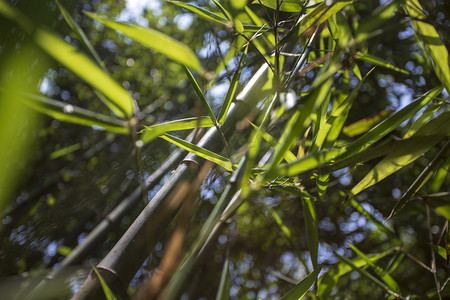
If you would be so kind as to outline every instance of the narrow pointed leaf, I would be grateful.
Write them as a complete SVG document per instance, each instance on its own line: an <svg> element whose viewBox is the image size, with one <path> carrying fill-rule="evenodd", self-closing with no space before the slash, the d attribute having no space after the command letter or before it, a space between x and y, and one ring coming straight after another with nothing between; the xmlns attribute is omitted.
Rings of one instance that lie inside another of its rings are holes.
<svg viewBox="0 0 450 300"><path fill-rule="evenodd" d="M101 286L105 295L105 298L108 300L114 300L118 299L116 297L110 288L102 277L98 271L96 267L93 266L92 268L95 273L97 276L101 284Z"/></svg>
<svg viewBox="0 0 450 300"><path fill-rule="evenodd" d="M375 272L389 287L393 292L399 293L400 289L397 282L386 272L380 267L373 262L361 251L355 246L353 245L354 244L348 243L351 249L363 259Z"/></svg>
<svg viewBox="0 0 450 300"><path fill-rule="evenodd" d="M246 13L254 24L260 28L264 27L262 26L267 26L267 24L265 20L261 18L255 13L247 6L244 7ZM273 47L275 44L275 38L273 33L268 31L267 30L265 34L267 37L267 39L269 46Z"/></svg>
<svg viewBox="0 0 450 300"><path fill-rule="evenodd" d="M194 70L204 77L207 73L204 71L198 58L192 50L184 44L160 32L150 28L146 28L138 25L134 25L115 21L98 15L93 13L85 12L85 14L112 29L119 31L129 38L134 40L149 48L150 48L162 54L172 60L188 67Z"/></svg>
<svg viewBox="0 0 450 300"><path fill-rule="evenodd" d="M446 161L444 163L439 169L436 173L436 174L431 181L428 187L428 193L431 194L438 193L440 190L447 176L450 169L450 157L448 157Z"/></svg>
<svg viewBox="0 0 450 300"><path fill-rule="evenodd" d="M352 267L348 264L344 262L341 262L331 267L319 280L318 283L318 295L322 297L322 299L328 299L332 291L336 285L339 279L347 274L352 271ZM369 261L375 262L391 254L393 250L390 250L374 256L369 257ZM352 264L358 268L362 268L367 266L367 262L361 258L356 258L351 260Z"/></svg>
<svg viewBox="0 0 450 300"><path fill-rule="evenodd" d="M277 224L280 228L283 233L289 241L291 240L292 236L291 230L287 227L279 215L272 207L268 206L267 207L267 211L268 209Z"/></svg>
<svg viewBox="0 0 450 300"><path fill-rule="evenodd" d="M168 1L168 2L178 6L186 9L196 14L200 17L223 25L228 25L229 21L225 18L215 13L205 9L188 3L177 1Z"/></svg>
<svg viewBox="0 0 450 300"><path fill-rule="evenodd" d="M260 144L261 146L263 132L269 123L271 113L275 105L278 101L278 94L275 94L272 99L272 100L267 102L263 111L262 116L262 120L260 125L256 131L252 132L252 135L250 139L249 148L247 154L247 158L245 167L244 172L241 183L242 197L245 198L249 194L250 190L250 186L249 182L252 171L252 169L255 164L257 156L260 150Z"/></svg>
<svg viewBox="0 0 450 300"><path fill-rule="evenodd" d="M391 295L395 297L399 297L400 295L394 291L388 286L384 283L379 280L369 273L366 270L362 269L356 265L349 259L344 256L338 254L338 253L334 252L334 253L340 260L349 265L352 269L356 271L364 277L371 281L376 285L380 287L384 290Z"/></svg>
<svg viewBox="0 0 450 300"><path fill-rule="evenodd" d="M375 33L380 33L383 31L380 29L383 25L387 23L387 21L393 17L395 12L400 5L401 1L395 0L383 6L379 6L372 14L364 19L361 23L357 31L356 39L359 43L371 37Z"/></svg>
<svg viewBox="0 0 450 300"><path fill-rule="evenodd" d="M311 129L311 126L309 126L305 132L303 136L300 144L298 148L297 154L297 158L300 159L304 157L305 156L306 142L308 136ZM293 161L288 161L288 163L292 162ZM291 151L286 151L289 152Z"/></svg>
<svg viewBox="0 0 450 300"><path fill-rule="evenodd" d="M273 178L279 176L294 176L313 169L325 164L336 158L338 156L346 152L346 147L337 148L327 151L323 151L310 154L292 163L286 164L281 165L273 170L268 172L266 176L268 178Z"/></svg>
<svg viewBox="0 0 450 300"><path fill-rule="evenodd" d="M383 59L373 55L366 53L361 52L357 52L354 57L362 61L368 62L376 66L378 66L393 70L399 72L403 74L409 75L410 73L407 71L401 68L395 66L391 64Z"/></svg>
<svg viewBox="0 0 450 300"><path fill-rule="evenodd" d="M280 139L279 147L277 147L269 163L269 170L266 175L269 180L275 176L280 176L280 171L284 172L279 169L275 171L276 166L278 165L284 155L285 152L290 149L294 140L303 132L304 132L307 126L311 121L312 114L319 108L321 104L326 98L331 87L333 77L339 65L335 60L330 61L325 68L324 66L311 87L312 90L305 100L304 105L300 111L296 111L286 127ZM290 169L290 164L288 169Z"/></svg>
<svg viewBox="0 0 450 300"><path fill-rule="evenodd" d="M142 135L141 134L141 139L144 143L148 143L158 137L167 132L181 130L185 130L192 129L200 127L210 127L214 126L214 125L210 117L196 117L183 119L161 123L150 126L145 126L145 129L141 131Z"/></svg>
<svg viewBox="0 0 450 300"><path fill-rule="evenodd" d="M302 34L309 28L313 26L317 26L322 23L328 20L332 16L349 4L353 2L353 0L336 0L329 6L324 2L321 3L305 16L299 24L297 25L298 29L297 34L298 36Z"/></svg>
<svg viewBox="0 0 450 300"><path fill-rule="evenodd" d="M295 300L302 299L304 296L308 291L316 280L320 272L321 268L322 267L318 267L306 277L290 290L284 295L279 299L282 300Z"/></svg>
<svg viewBox="0 0 450 300"><path fill-rule="evenodd" d="M446 46L441 39L439 34L433 25L425 21L427 17L423 10L419 0L407 0L403 7L408 14L420 40L433 61L433 66L438 77L444 85L448 93L450 93L450 68L449 53Z"/></svg>
<svg viewBox="0 0 450 300"><path fill-rule="evenodd" d="M322 148L327 149L333 146L340 133L355 99L363 83L373 70L372 68L366 75L348 95L345 99L336 109L332 111L330 115L326 120L320 127L317 134L315 141L316 149L320 149Z"/></svg>
<svg viewBox="0 0 450 300"><path fill-rule="evenodd" d="M394 232L381 222L373 215L366 210L363 206L358 203L358 201L353 198L351 199L350 200L350 204L356 211L362 215L368 220L374 224L380 231L385 233L390 239L392 241L397 244L401 243L400 242L398 238L396 237Z"/></svg>
<svg viewBox="0 0 450 300"><path fill-rule="evenodd" d="M34 24L24 15L4 2L0 0L0 13L16 22L20 26L30 35L37 45L38 45L47 53L93 87L106 96L106 100L105 104L119 117L128 118L133 114L133 107L132 98L126 90L99 67L98 65L76 48L49 30L40 27Z"/></svg>
<svg viewBox="0 0 450 300"><path fill-rule="evenodd" d="M219 284L219 288L216 295L216 300L228 300L229 298L230 281L229 264L229 257L226 257L223 267L221 275L220 283Z"/></svg>
<svg viewBox="0 0 450 300"><path fill-rule="evenodd" d="M348 146L348 150L341 158L348 157L368 147L375 142L379 140L386 135L395 129L408 119L418 112L419 110L439 95L442 90L442 87L436 87L425 94L418 99L392 115L373 128L368 132L359 138Z"/></svg>
<svg viewBox="0 0 450 300"><path fill-rule="evenodd" d="M264 139L271 147L276 148L278 144L278 142L273 136L266 132L264 132L261 128L262 132L262 136ZM286 151L284 158L287 162L292 162L297 160L296 156L290 151ZM255 130L259 130L257 129L261 127L259 127L254 124L250 122L250 123Z"/></svg>
<svg viewBox="0 0 450 300"><path fill-rule="evenodd" d="M350 137L354 137L361 134L365 133L371 129L395 111L391 110L383 110L378 113L372 116L367 117L353 123L343 128L343 132L346 136Z"/></svg>
<svg viewBox="0 0 450 300"><path fill-rule="evenodd" d="M219 9L223 14L226 18L227 20L231 21L232 19L232 17L230 13L216 0L212 0Z"/></svg>
<svg viewBox="0 0 450 300"><path fill-rule="evenodd" d="M70 146L66 147L63 148L53 152L49 155L49 157L51 160L59 158L67 155L81 148L81 144L79 143L77 143Z"/></svg>
<svg viewBox="0 0 450 300"><path fill-rule="evenodd" d="M416 134L407 141L403 144L391 150L388 155L373 168L350 192L350 197L356 195L365 189L379 182L385 178L418 158L450 133L450 127L448 125L450 121L450 112L442 114L422 127Z"/></svg>
<svg viewBox="0 0 450 300"><path fill-rule="evenodd" d="M238 66L237 69L234 74L232 80L228 89L227 94L218 116L217 118L219 123L222 125L225 119L229 108L231 104L234 99L239 81L241 73L244 63L248 48L248 45L247 45L241 58Z"/></svg>
<svg viewBox="0 0 450 300"><path fill-rule="evenodd" d="M410 127L406 133L405 132L404 138L408 138L410 137L432 117L434 113L438 111L442 106L442 102L438 103L433 103L422 112L420 116Z"/></svg>
<svg viewBox="0 0 450 300"><path fill-rule="evenodd" d="M277 1L279 4L279 11L286 12L301 12L303 8L302 3L302 1L296 0L281 0L283 1L275 0L253 0L252 4L258 4L262 3L265 6L274 10L278 9L277 8Z"/></svg>
<svg viewBox="0 0 450 300"><path fill-rule="evenodd" d="M220 61L215 71L213 76L218 76L225 68L231 59L232 59L237 56L237 54L242 47L247 43L247 41L244 37L240 36L238 36L233 42L230 46L223 60Z"/></svg>
<svg viewBox="0 0 450 300"><path fill-rule="evenodd" d="M406 204L420 189L433 175L438 168L445 163L446 159L450 157L450 140L433 159L416 179L396 204L389 217L389 218L396 214L399 210L403 208Z"/></svg>
<svg viewBox="0 0 450 300"><path fill-rule="evenodd" d="M306 229L308 242L308 247L310 252L311 260L314 269L317 269L318 257L318 226L316 213L314 201L312 198L306 197L302 197L301 202L302 200L302 206Z"/></svg>
<svg viewBox="0 0 450 300"><path fill-rule="evenodd" d="M129 134L129 129L127 123L125 121L97 113L78 107L41 96L36 95L26 94L22 99L26 105L36 110L60 121L73 123L88 126L97 126L109 131L122 134Z"/></svg>
<svg viewBox="0 0 450 300"><path fill-rule="evenodd" d="M437 212L449 220L450 220L450 201L448 198L448 194L441 197L424 197L424 201L429 205L434 208Z"/></svg>
<svg viewBox="0 0 450 300"><path fill-rule="evenodd" d="M100 66L106 71L105 65L99 56L90 42L82 29L75 21L71 16L67 10L59 3L61 2L57 0L56 3L58 6L64 18L69 26L72 30L77 36L80 42L81 42L98 64Z"/></svg>
<svg viewBox="0 0 450 300"><path fill-rule="evenodd" d="M160 135L160 137L176 145L205 159L215 163L222 167L228 171L233 171L232 164L229 159L226 158L213 152L181 139L167 134Z"/></svg>
<svg viewBox="0 0 450 300"><path fill-rule="evenodd" d="M217 121L215 116L211 108L200 87L192 74L187 67L183 66L184 70L188 77L195 91L199 97L207 111L213 123L216 124Z"/></svg>

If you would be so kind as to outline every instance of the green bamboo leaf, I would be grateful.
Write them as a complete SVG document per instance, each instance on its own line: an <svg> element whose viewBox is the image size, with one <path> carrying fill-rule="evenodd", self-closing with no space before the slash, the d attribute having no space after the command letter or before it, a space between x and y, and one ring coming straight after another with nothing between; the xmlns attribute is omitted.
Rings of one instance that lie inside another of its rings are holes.
<svg viewBox="0 0 450 300"><path fill-rule="evenodd" d="M308 247L310 251L311 261L314 269L317 269L318 257L318 228L317 219L314 201L311 197L302 197L301 201L302 201L303 214L305 219L305 224L307 235L308 243Z"/></svg>
<svg viewBox="0 0 450 300"><path fill-rule="evenodd" d="M427 17L423 10L419 0L407 0L403 6L405 10L410 17L410 20L416 30L419 39L423 44L427 52L433 61L433 66L438 77L444 85L448 93L450 93L450 69L449 54L445 45L441 39L439 34L433 25L426 21Z"/></svg>
<svg viewBox="0 0 450 300"><path fill-rule="evenodd" d="M354 61L351 65L351 66L353 72L359 80L362 80L362 75L360 70L358 66Z"/></svg>
<svg viewBox="0 0 450 300"><path fill-rule="evenodd" d="M183 66L184 70L188 77L195 91L199 97L203 104L207 110L208 114L210 117L213 123L216 124L217 122L216 118L211 108L200 87L192 74L187 67Z"/></svg>
<svg viewBox="0 0 450 300"><path fill-rule="evenodd" d="M332 16L349 4L353 2L353 0L335 0L329 7L324 1L317 6L303 18L301 22L296 26L298 29L297 34L298 36L302 34L309 28L313 26L316 26L328 20Z"/></svg>
<svg viewBox="0 0 450 300"><path fill-rule="evenodd" d="M388 293L393 296L399 298L400 296L399 294L394 291L388 286L384 283L379 280L369 273L366 270L362 269L356 265L349 259L344 256L338 254L338 253L334 252L335 255L343 262L349 265L352 269L356 271L364 277L371 281L375 284L380 287Z"/></svg>
<svg viewBox="0 0 450 300"><path fill-rule="evenodd" d="M229 25L229 21L225 18L215 13L200 7L190 4L184 2L176 1L168 1L168 2L178 6L186 9L196 14L200 17L223 25Z"/></svg>
<svg viewBox="0 0 450 300"><path fill-rule="evenodd" d="M271 179L280 176L294 176L313 169L325 164L329 162L347 151L347 147L340 147L342 148L337 148L327 151L322 151L309 154L302 158L292 163L280 165L279 167L275 168L267 173L266 178Z"/></svg>
<svg viewBox="0 0 450 300"><path fill-rule="evenodd" d="M353 198L350 201L351 206L359 213L364 216L364 217L375 225L380 231L385 233L390 239L392 241L397 244L401 243L400 242L398 238L396 237L394 232L381 222L374 216L365 209Z"/></svg>
<svg viewBox="0 0 450 300"><path fill-rule="evenodd" d="M229 298L230 281L229 264L229 257L227 256L224 263L221 275L221 277L218 290L216 296L216 300L228 300Z"/></svg>
<svg viewBox="0 0 450 300"><path fill-rule="evenodd" d="M198 58L192 50L184 44L160 32L150 28L146 28L138 25L134 25L120 22L117 22L90 12L85 12L86 15L102 23L112 29L119 31L128 37L140 43L145 46L154 50L162 54L172 60L188 67L194 70L203 76L206 76L206 72L202 67Z"/></svg>
<svg viewBox="0 0 450 300"><path fill-rule="evenodd" d="M440 214L449 220L450 220L450 201L448 198L448 194L446 199L444 195L444 197L425 197L423 198L426 203L432 207Z"/></svg>
<svg viewBox="0 0 450 300"><path fill-rule="evenodd" d="M228 90L223 104L219 113L218 117L217 117L219 124L223 124L225 120L228 110L231 104L234 99L239 81L240 76L243 68L244 62L247 53L248 47L248 43L241 58L238 66L237 69L234 74Z"/></svg>
<svg viewBox="0 0 450 300"><path fill-rule="evenodd" d="M318 190L319 199L323 201L328 187L329 180L330 174L328 173L324 174L318 174L317 178L316 179L316 183Z"/></svg>
<svg viewBox="0 0 450 300"><path fill-rule="evenodd" d="M313 135L313 141L311 146L308 151L312 153L318 151L322 146L328 131L323 130L324 126L327 121L327 112L329 105L331 94L331 88L326 95L317 112L314 112L314 115L311 120L315 120L313 128L312 137Z"/></svg>
<svg viewBox="0 0 450 300"><path fill-rule="evenodd" d="M230 12L223 7L217 0L212 0L223 14L227 20L231 22L233 25L233 26L237 33L242 34L243 34L244 30L244 28L242 24L237 18L233 18Z"/></svg>
<svg viewBox="0 0 450 300"><path fill-rule="evenodd" d="M232 6L234 10L240 10L246 6L247 1L239 0L230 0Z"/></svg>
<svg viewBox="0 0 450 300"><path fill-rule="evenodd" d="M450 169L450 156L439 169L436 173L436 174L433 178L429 184L428 189L428 193L430 194L434 194L439 192L445 180Z"/></svg>
<svg viewBox="0 0 450 300"><path fill-rule="evenodd" d="M279 299L282 300L295 300L302 299L304 296L308 291L316 280L320 272L321 268L321 266L320 266L312 272L295 286Z"/></svg>
<svg viewBox="0 0 450 300"><path fill-rule="evenodd" d="M41 96L29 94L24 94L22 101L28 106L38 111L58 120L87 126L96 126L112 132L123 134L128 134L129 130L127 122L111 117L97 113L69 104L68 104Z"/></svg>
<svg viewBox="0 0 450 300"><path fill-rule="evenodd" d="M282 231L283 233L290 242L292 235L291 231L285 224L279 215L272 207L268 206L267 205L267 209L271 214L275 221Z"/></svg>
<svg viewBox="0 0 450 300"><path fill-rule="evenodd" d="M277 8L277 1L279 4L279 11L286 12L301 12L303 9L303 1L299 0L285 0L281 1L275 0L253 0L252 4L258 4L262 3L265 6L274 10L278 9Z"/></svg>
<svg viewBox="0 0 450 300"><path fill-rule="evenodd" d="M340 262L332 267L319 279L318 284L318 295L323 299L328 299L331 293L342 276L344 276L352 271L352 266L344 262ZM369 261L375 262L391 254L393 250L389 250L382 253L369 257ZM353 265L358 268L362 268L367 266L367 262L361 258L356 258L351 261Z"/></svg>
<svg viewBox="0 0 450 300"><path fill-rule="evenodd" d="M361 42L373 36L382 32L381 28L383 24L387 23L387 21L393 17L395 12L400 5L401 1L395 0L386 5L380 6L369 16L364 19L359 26L357 31L356 38L357 42Z"/></svg>
<svg viewBox="0 0 450 300"><path fill-rule="evenodd" d="M418 129L424 125L434 114L436 112L442 107L443 102L438 102L440 103L433 103L425 109L425 110L419 117L410 127L406 133L404 134L403 138L407 138L411 137L414 133L416 133Z"/></svg>
<svg viewBox="0 0 450 300"><path fill-rule="evenodd" d="M128 118L132 116L133 112L133 107L132 98L126 90L106 73L95 63L76 48L62 39L52 32L36 25L28 18L20 12L10 6L3 1L0 1L0 13L16 22L26 32L31 36L35 43L41 47L45 52L69 69L83 80L106 96L106 100L105 104L119 117Z"/></svg>
<svg viewBox="0 0 450 300"><path fill-rule="evenodd" d="M278 144L278 142L273 136L266 132L262 129L259 130L261 130L263 139L268 143L271 147L276 148ZM285 160L289 163L297 160L297 158L292 152L288 150L285 154L284 157ZM252 127L256 130L258 130L260 127L257 126L251 122L249 122Z"/></svg>
<svg viewBox="0 0 450 300"><path fill-rule="evenodd" d="M92 266L93 271L94 271L97 276L99 280L104 293L107 300L117 300L117 298L112 291L100 274L95 266Z"/></svg>
<svg viewBox="0 0 450 300"><path fill-rule="evenodd" d="M416 179L413 183L397 202L388 219L390 218L406 205L406 204L421 188L433 175L436 170L442 165L445 164L446 159L450 157L450 140L446 144L433 159Z"/></svg>
<svg viewBox="0 0 450 300"><path fill-rule="evenodd" d="M260 30L261 26L248 25L244 25L238 20L234 18L234 25L232 21L225 18L221 15L210 11L204 8L200 7L190 4L178 1L174 1L168 0L168 2L188 10L202 18L229 27L235 26L240 28L240 30L247 32L256 32ZM269 27L266 29L270 29ZM236 0L239 1L241 0Z"/></svg>
<svg viewBox="0 0 450 300"><path fill-rule="evenodd" d="M255 13L247 6L244 7L245 11L248 16L255 25L261 29L262 28L266 26L267 26L267 24L264 19L261 18ZM275 45L275 38L273 33L268 31L266 31L265 35L263 35L267 37L266 41L267 40L269 46L272 47Z"/></svg>
<svg viewBox="0 0 450 300"><path fill-rule="evenodd" d="M230 13L216 0L212 0L214 3L219 9L225 17L227 20L231 21L232 19L232 17Z"/></svg>
<svg viewBox="0 0 450 300"><path fill-rule="evenodd" d="M345 99L336 109L332 111L330 115L326 120L320 127L315 138L315 140L312 147L318 150L322 148L327 149L331 148L338 137L347 118L348 114L359 91L366 78L367 78L374 69L371 69L365 76L362 80L360 80L356 87L349 93Z"/></svg>
<svg viewBox="0 0 450 300"><path fill-rule="evenodd" d="M412 162L418 158L445 137L450 134L450 127L448 125L450 121L450 112L442 114L422 127L416 134L403 144L391 149L388 155L373 168L350 192L349 196L352 197L367 188L378 182Z"/></svg>
<svg viewBox="0 0 450 300"><path fill-rule="evenodd" d="M228 50L228 51L223 60L221 60L213 74L214 77L218 76L222 70L226 67L230 60L237 56L237 54L242 47L247 43L247 40L243 37L239 35L231 45Z"/></svg>
<svg viewBox="0 0 450 300"><path fill-rule="evenodd" d="M397 293L400 293L400 289L398 283L385 271L380 267L370 260L368 256L367 256L355 246L353 244L349 243L348 244L351 249L363 259L375 272L387 285L391 290Z"/></svg>
<svg viewBox="0 0 450 300"><path fill-rule="evenodd" d="M447 260L447 252L445 248L441 246L433 244L430 244L430 245L436 252L436 253L444 259Z"/></svg>
<svg viewBox="0 0 450 300"><path fill-rule="evenodd" d="M314 197L307 192L301 187L295 185L281 184L283 185L271 184L269 188L282 193L302 198L305 197L313 199L315 199Z"/></svg>
<svg viewBox="0 0 450 300"><path fill-rule="evenodd" d="M280 139L279 147L277 147L269 163L268 172L265 178L270 180L274 176L283 176L279 174L290 169L293 164L289 164L288 167L283 170L279 169L275 170L277 166L283 157L286 151L290 149L294 140L300 136L300 134L304 132L311 119L312 114L319 108L322 102L326 99L332 84L332 80L340 65L335 59L334 59L321 69L321 71L312 85L310 93L305 100L304 105L300 111L296 111L291 119L288 123Z"/></svg>
<svg viewBox="0 0 450 300"><path fill-rule="evenodd" d="M72 252L72 248L65 246L60 246L57 248L57 252L61 255L63 256L67 256Z"/></svg>
<svg viewBox="0 0 450 300"><path fill-rule="evenodd" d="M342 132L347 136L350 137L354 137L361 134L365 133L387 117L395 111L393 110L383 110L378 113L372 116L364 118L349 125L343 128Z"/></svg>
<svg viewBox="0 0 450 300"><path fill-rule="evenodd" d="M79 143L77 143L70 146L66 147L65 147L56 151L52 152L49 157L51 160L59 158L67 155L71 153L80 149L81 148L81 144Z"/></svg>
<svg viewBox="0 0 450 300"><path fill-rule="evenodd" d="M167 134L160 135L160 137L176 145L205 159L215 163L219 165L228 171L233 171L232 164L230 160L224 157L213 152L181 139Z"/></svg>
<svg viewBox="0 0 450 300"><path fill-rule="evenodd" d="M391 64L383 59L373 55L366 53L361 52L357 52L354 56L355 58L360 60L363 61L368 62L376 66L378 66L393 70L404 74L408 75L411 73L401 68L395 66Z"/></svg>
<svg viewBox="0 0 450 300"><path fill-rule="evenodd" d="M79 40L84 46L86 49L91 55L102 69L106 72L107 72L106 68L103 62L100 58L98 54L90 42L82 29L75 21L70 15L68 11L60 4L59 0L56 0L56 3L62 14L67 23L72 30L77 36Z"/></svg>
<svg viewBox="0 0 450 300"><path fill-rule="evenodd" d="M387 270L387 273L392 274L401 264L402 266L402 262L406 255L405 252L399 252L391 261Z"/></svg>
<svg viewBox="0 0 450 300"><path fill-rule="evenodd" d="M32 54L35 49L25 47L20 51L16 51L6 58L0 69L0 82L4 83L9 82L1 92L0 97L0 143L1 147L0 154L0 198L0 218L4 218L7 213L7 208L12 206L15 202L14 200L17 194L17 190L23 178L22 173L25 169L18 166L25 165L34 154L35 158L35 145L37 134L41 128L39 119L40 115L25 105L21 99L25 96L19 91L33 91L35 88L31 86L38 83L38 79L44 72L42 71L49 67L39 61L34 72L30 72L30 65L37 61ZM25 73L28 80L23 80ZM0 228L4 230L3 224L0 224ZM34 202L40 205L40 200Z"/></svg>
<svg viewBox="0 0 450 300"><path fill-rule="evenodd" d="M442 87L436 87L425 94L415 101L411 103L399 111L390 116L386 119L373 128L368 132L349 145L347 152L342 155L341 159L346 158L368 147L375 142L379 140L386 135L395 129L405 121L411 117L419 111L423 107L440 94Z"/></svg>
<svg viewBox="0 0 450 300"><path fill-rule="evenodd" d="M256 131L253 131L250 139L249 148L247 154L247 158L244 173L241 182L242 197L245 198L249 194L250 190L250 177L252 173L252 169L255 164L256 158L259 152L262 139L263 132L269 123L270 119L270 115L275 105L278 101L278 94L275 94L271 100L266 102L262 115L262 120L260 125Z"/></svg>
<svg viewBox="0 0 450 300"><path fill-rule="evenodd" d="M200 127L210 127L215 126L210 117L203 116L205 117L198 117L188 118L172 121L165 122L157 124L150 126L143 126L146 128L140 132L142 132L141 139L144 143L148 143L158 137L167 132L181 130L185 130L192 129Z"/></svg>

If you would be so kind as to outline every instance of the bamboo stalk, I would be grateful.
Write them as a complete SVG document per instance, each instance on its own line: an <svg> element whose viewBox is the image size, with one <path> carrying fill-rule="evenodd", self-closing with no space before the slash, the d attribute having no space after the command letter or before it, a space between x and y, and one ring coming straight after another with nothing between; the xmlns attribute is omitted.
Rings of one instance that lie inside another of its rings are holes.
<svg viewBox="0 0 450 300"><path fill-rule="evenodd" d="M129 213L138 203L142 199L141 195L151 189L159 183L163 176L167 174L171 170L181 161L186 153L186 151L180 148L171 154L160 167L145 180L143 184L138 187L128 196L119 203L95 228L91 231L83 242L73 249L73 251L48 275L34 288L31 291L27 298L35 298L42 294L43 291L51 287L53 281L60 277L69 275L66 271L69 267L80 263L89 253L96 246L100 243L107 233L112 231L119 223L123 217ZM193 137L190 135L188 139Z"/></svg>
<svg viewBox="0 0 450 300"><path fill-rule="evenodd" d="M160 190L113 248L100 263L97 268L105 281L118 295L124 295L129 283L141 266L160 237L171 221L172 217L158 218L159 213L167 211L164 204L179 183L192 177L203 163L203 159L191 153L187 155L169 180ZM266 79L267 65L263 65L256 73L236 98L236 104L232 104L222 129L225 135L229 134L235 127L236 123L248 113L257 103L261 98L257 95ZM92 272L72 299L96 299L104 297L100 283L96 275ZM214 151L219 151L221 147L221 139L215 127L211 128L199 142L198 146ZM174 214L176 210L170 213Z"/></svg>

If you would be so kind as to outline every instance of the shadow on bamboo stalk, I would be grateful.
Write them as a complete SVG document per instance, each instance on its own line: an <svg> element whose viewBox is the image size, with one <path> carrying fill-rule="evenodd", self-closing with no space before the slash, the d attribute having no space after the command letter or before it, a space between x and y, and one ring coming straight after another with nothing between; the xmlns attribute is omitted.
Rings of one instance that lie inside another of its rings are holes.
<svg viewBox="0 0 450 300"><path fill-rule="evenodd" d="M195 201L200 191L200 186L209 172L212 166L212 162L207 162L201 169L194 182L183 182L173 198L169 199L171 208L177 208L183 203L181 214L179 221L170 239L167 244L163 257L156 273L145 281L139 289L134 298L137 300L149 300L159 298L165 286L180 262L184 242L192 213L192 209Z"/></svg>
<svg viewBox="0 0 450 300"><path fill-rule="evenodd" d="M139 216L113 248L100 263L97 267L100 274L109 286L120 295L125 295L127 286L148 256L151 250L162 235L164 231L173 219L169 216L160 221L158 215L163 211L169 197L181 182L190 179L197 173L198 169L203 163L203 159L191 153L187 155L172 176L149 203ZM236 99L236 104L232 106L222 127L224 134L229 134L235 127L237 122L241 120L256 104L261 98L259 92L266 79L267 65L263 65L251 79ZM102 289L97 276L92 272L72 299L98 299L104 297ZM198 146L217 152L222 148L222 141L216 128L211 128L199 142Z"/></svg>

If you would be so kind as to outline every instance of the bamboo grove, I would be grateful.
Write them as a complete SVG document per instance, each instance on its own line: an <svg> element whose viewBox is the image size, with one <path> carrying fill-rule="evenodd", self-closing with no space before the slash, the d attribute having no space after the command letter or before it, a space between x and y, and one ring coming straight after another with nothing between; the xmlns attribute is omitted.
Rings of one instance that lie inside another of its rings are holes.
<svg viewBox="0 0 450 300"><path fill-rule="evenodd" d="M5 38L1 39L0 101L0 188L2 281L0 290L13 299L198 299L332 299L446 299L450 294L448 223L450 217L449 170L450 160L450 114L448 110L450 86L449 27L443 1L396 0L386 1L344 0L165 1L146 11L146 21L134 22L118 17L126 4L113 1L71 2L49 1L42 10L53 10L55 27L35 16L20 2L0 0L0 18ZM183 16L191 21L181 30Z"/></svg>

